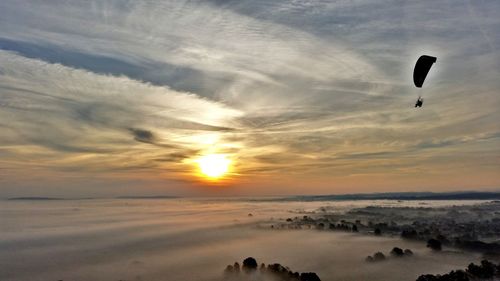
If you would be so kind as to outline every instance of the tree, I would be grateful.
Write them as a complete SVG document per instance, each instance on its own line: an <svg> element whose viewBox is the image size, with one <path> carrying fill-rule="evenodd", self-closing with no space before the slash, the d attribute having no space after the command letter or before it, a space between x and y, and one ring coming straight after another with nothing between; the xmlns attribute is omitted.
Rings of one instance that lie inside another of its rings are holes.
<svg viewBox="0 0 500 281"><path fill-rule="evenodd" d="M303 281L321 281L321 279L316 275L318 274L310 272L308 273L304 273L300 274L300 280Z"/></svg>
<svg viewBox="0 0 500 281"><path fill-rule="evenodd" d="M267 271L266 270L266 267L264 263L261 263L260 267L260 271L263 272Z"/></svg>
<svg viewBox="0 0 500 281"><path fill-rule="evenodd" d="M422 275L418 277L416 281L437 281L439 280L438 278L440 277L437 277L431 274L425 274L427 275Z"/></svg>
<svg viewBox="0 0 500 281"><path fill-rule="evenodd" d="M232 265L228 265L224 271L225 274L228 275L233 274L234 270Z"/></svg>
<svg viewBox="0 0 500 281"><path fill-rule="evenodd" d="M240 271L240 266L238 262L235 262L233 266L234 272L239 273Z"/></svg>
<svg viewBox="0 0 500 281"><path fill-rule="evenodd" d="M403 230L401 234L401 237L407 239L416 239L418 236L417 232L415 231L417 230L412 229L410 230Z"/></svg>
<svg viewBox="0 0 500 281"><path fill-rule="evenodd" d="M355 225L353 225L352 230L354 232L359 232L358 229L359 228Z"/></svg>
<svg viewBox="0 0 500 281"><path fill-rule="evenodd" d="M479 278L484 278L484 279L493 277L495 273L495 265L492 263L486 260L482 260L480 265L476 265L473 263L469 264L468 269L467 267L467 272L472 275Z"/></svg>
<svg viewBox="0 0 500 281"><path fill-rule="evenodd" d="M385 260L385 256L382 252L379 252L375 253L373 257L374 261L380 261Z"/></svg>
<svg viewBox="0 0 500 281"><path fill-rule="evenodd" d="M252 257L248 257L243 261L242 268L246 273L251 273L251 272L256 270L258 265L257 266L257 261Z"/></svg>
<svg viewBox="0 0 500 281"><path fill-rule="evenodd" d="M431 248L431 249L436 251L440 251L442 250L442 246L440 241L432 238L427 241L427 247Z"/></svg>
<svg viewBox="0 0 500 281"><path fill-rule="evenodd" d="M461 270L455 270L457 271L452 271L448 274L443 275L448 277L449 278L444 280L462 281L468 281L470 280L465 271Z"/></svg>
<svg viewBox="0 0 500 281"><path fill-rule="evenodd" d="M398 247L394 247L390 253L393 256L397 257L401 257L405 254L404 253L402 249Z"/></svg>

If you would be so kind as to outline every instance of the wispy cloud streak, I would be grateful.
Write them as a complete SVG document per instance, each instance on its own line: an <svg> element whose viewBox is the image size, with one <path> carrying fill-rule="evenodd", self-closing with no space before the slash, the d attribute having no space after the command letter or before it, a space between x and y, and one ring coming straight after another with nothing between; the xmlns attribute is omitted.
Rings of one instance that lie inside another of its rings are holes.
<svg viewBox="0 0 500 281"><path fill-rule="evenodd" d="M168 190L180 194L199 183L192 180L193 159L204 153L227 153L235 161L234 190L245 193L245 185L261 186L248 192L259 194L271 185L274 193L303 193L299 186L310 182L312 193L339 192L351 187L366 191L372 186L383 189L438 187L443 189L456 187L462 177L466 179L462 187L485 187L498 185L500 130L499 66L500 22L493 11L500 9L498 1L466 2L454 5L442 2L422 1L395 5L390 1L176 1L154 2L142 1L6 1L0 4L0 168L9 187L4 193L15 193L18 185L30 190L36 185L21 176L28 170L34 178L75 185L75 192L85 193L85 181L94 175L112 193L115 186L124 183L131 188L146 179L156 182L151 186L173 186ZM411 73L414 61L422 52L438 56L438 62L429 75L425 88L420 92L412 86ZM416 111L411 105L420 93L426 98L425 107ZM285 176L290 178L289 182L275 180ZM450 175L458 180L444 182ZM441 176L434 171L447 169ZM413 180L426 175L428 180Z"/></svg>

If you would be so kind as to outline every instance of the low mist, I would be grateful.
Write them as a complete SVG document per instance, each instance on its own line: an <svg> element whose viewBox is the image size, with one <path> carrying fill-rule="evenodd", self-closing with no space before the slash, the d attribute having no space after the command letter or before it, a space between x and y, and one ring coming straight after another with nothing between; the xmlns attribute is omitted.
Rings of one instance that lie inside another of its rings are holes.
<svg viewBox="0 0 500 281"><path fill-rule="evenodd" d="M169 280L222 280L225 266L253 256L259 264L279 263L299 272L315 272L323 280L414 280L420 275L426 273L444 273L453 269L462 268L472 261L480 260L479 256L448 250L436 253L426 248L424 243L406 241L396 237L378 237L358 234L311 230L279 230L269 228L269 223L276 222L301 212L311 212L323 206L340 211L368 204L370 202L272 202L227 200L149 199L134 200L115 199L111 200L7 201L0 203L0 218L2 225L0 236L0 280L146 280L150 281ZM391 258L389 253L393 247L408 248L415 254L411 257ZM383 252L389 258L383 262L365 263L365 257L379 251Z"/></svg>

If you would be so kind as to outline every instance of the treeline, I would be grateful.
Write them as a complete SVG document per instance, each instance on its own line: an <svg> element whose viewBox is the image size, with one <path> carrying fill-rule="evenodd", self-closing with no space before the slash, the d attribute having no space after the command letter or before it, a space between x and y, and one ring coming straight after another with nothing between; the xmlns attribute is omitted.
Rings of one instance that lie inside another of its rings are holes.
<svg viewBox="0 0 500 281"><path fill-rule="evenodd" d="M394 247L389 254L393 257L398 258L405 257L409 257L413 256L413 252L409 249L404 250L398 247ZM372 256L367 256L365 259L366 262L375 262L382 261L386 260L386 256L381 252L377 252Z"/></svg>
<svg viewBox="0 0 500 281"><path fill-rule="evenodd" d="M263 263L259 266L256 260L252 257L248 257L243 262L241 266L237 261L232 265L228 265L224 271L224 280L231 281L258 281L268 280L271 279L277 281L321 281L317 274L312 272L301 273L293 271L289 268L278 263L270 264L266 265Z"/></svg>
<svg viewBox="0 0 500 281"><path fill-rule="evenodd" d="M465 240L458 238L449 239L445 236L441 234L437 234L434 238L427 239L427 247L428 247L434 250L441 250L442 245L458 248L466 250L479 252L483 253L486 257L490 256L492 257L496 257L500 256L500 244L493 242L489 243L477 240ZM401 233L401 237L405 239L418 240L426 240L429 236L430 232L418 232L414 229L410 229L408 230L403 230Z"/></svg>
<svg viewBox="0 0 500 281"><path fill-rule="evenodd" d="M437 275L427 274L419 276L416 281L460 281L483 280L490 280L495 277L500 278L500 264L495 265L495 264L487 260L482 260L480 266L472 263L464 270L456 270L444 275Z"/></svg>

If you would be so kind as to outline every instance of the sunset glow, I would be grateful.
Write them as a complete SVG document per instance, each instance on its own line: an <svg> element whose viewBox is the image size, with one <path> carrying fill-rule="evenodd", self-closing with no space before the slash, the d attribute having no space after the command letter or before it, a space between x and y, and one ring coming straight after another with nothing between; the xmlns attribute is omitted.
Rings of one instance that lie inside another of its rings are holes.
<svg viewBox="0 0 500 281"><path fill-rule="evenodd" d="M198 159L197 161L201 174L211 179L217 179L222 177L228 173L231 162L231 160L227 159L225 154L209 154Z"/></svg>
<svg viewBox="0 0 500 281"><path fill-rule="evenodd" d="M233 281L336 281L340 280L401 281L458 280L500 281L500 78L500 0L461 1L319 0L86 0L0 0L0 249L0 281L62 280Z"/></svg>
<svg viewBox="0 0 500 281"><path fill-rule="evenodd" d="M95 1L0 1L0 197L5 198L30 195L72 197L120 196L130 194L166 194L178 196L255 196L416 191L488 190L500 186L500 109L499 50L499 0L467 1L458 6L444 1L407 1L399 5L383 1L251 1ZM414 85L413 74L416 61L423 55L437 57L421 88ZM414 108L419 95L425 100L423 108ZM220 189L202 188L207 185L228 186Z"/></svg>

